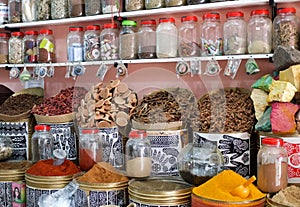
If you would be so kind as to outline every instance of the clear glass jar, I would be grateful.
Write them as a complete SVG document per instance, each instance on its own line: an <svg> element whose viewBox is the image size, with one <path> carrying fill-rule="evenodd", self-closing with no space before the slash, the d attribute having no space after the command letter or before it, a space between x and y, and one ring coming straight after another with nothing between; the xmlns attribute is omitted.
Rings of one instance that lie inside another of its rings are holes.
<svg viewBox="0 0 300 207"><path fill-rule="evenodd" d="M130 11L143 10L145 7L145 0L125 0L125 9L126 11Z"/></svg>
<svg viewBox="0 0 300 207"><path fill-rule="evenodd" d="M277 16L274 18L273 23L273 49L276 50L276 49L279 45L284 46L291 47L295 49L299 49L299 19L296 15L296 9L294 8L281 8L277 10Z"/></svg>
<svg viewBox="0 0 300 207"><path fill-rule="evenodd" d="M102 9L102 13L104 14L111 13L115 13L123 10L122 5L122 4L121 0L101 0L102 2L101 1Z"/></svg>
<svg viewBox="0 0 300 207"><path fill-rule="evenodd" d="M99 134L99 130L97 129L82 129L80 134L79 141L79 165L81 170L83 171L87 171L92 168L95 163L103 161L102 160L102 145L101 138Z"/></svg>
<svg viewBox="0 0 300 207"><path fill-rule="evenodd" d="M69 13L68 0L52 0L51 3L51 18L54 19L58 19L67 18L69 17Z"/></svg>
<svg viewBox="0 0 300 207"><path fill-rule="evenodd" d="M148 9L162 8L165 7L165 0L145 0L145 8Z"/></svg>
<svg viewBox="0 0 300 207"><path fill-rule="evenodd" d="M190 5L201 4L206 3L210 3L210 0L187 0L187 4Z"/></svg>
<svg viewBox="0 0 300 207"><path fill-rule="evenodd" d="M126 175L133 178L145 178L150 176L152 171L151 151L151 147L149 139L147 138L147 134L145 131L139 130L134 130L129 133L129 138L126 143L125 153L126 161Z"/></svg>
<svg viewBox="0 0 300 207"><path fill-rule="evenodd" d="M82 62L84 59L84 32L83 27L79 26L71 26L73 27L69 27L69 32L67 36L67 46L68 50L67 53L68 61L71 62Z"/></svg>
<svg viewBox="0 0 300 207"><path fill-rule="evenodd" d="M12 141L11 137L7 136L0 136L0 161L2 161L6 160L12 156L13 152L13 147L14 145Z"/></svg>
<svg viewBox="0 0 300 207"><path fill-rule="evenodd" d="M103 29L100 34L100 38L101 56L101 60L115 60L119 59L119 31L118 27L116 23L107 23L103 25Z"/></svg>
<svg viewBox="0 0 300 207"><path fill-rule="evenodd" d="M85 0L85 15L88 16L96 15L101 14L101 1L99 0Z"/></svg>
<svg viewBox="0 0 300 207"><path fill-rule="evenodd" d="M101 59L100 50L100 26L96 25L88 25L84 34L84 60L87 61L96 61Z"/></svg>
<svg viewBox="0 0 300 207"><path fill-rule="evenodd" d="M178 40L178 32L177 28L175 24L175 19L173 18L160 18L159 21L159 25L157 26L156 35L156 54L158 58L164 58L175 57L177 56Z"/></svg>
<svg viewBox="0 0 300 207"><path fill-rule="evenodd" d="M257 185L260 190L266 193L275 193L287 187L288 181L288 157L286 149L283 146L283 140L280 138L266 137L262 139L262 144L258 152L257 159Z"/></svg>
<svg viewBox="0 0 300 207"><path fill-rule="evenodd" d="M31 144L32 158L32 162L35 163L39 161L40 160L44 160L51 159L53 156L53 137L50 131L50 126L48 125L36 125L34 128L35 131L34 132L32 136Z"/></svg>
<svg viewBox="0 0 300 207"><path fill-rule="evenodd" d="M242 12L237 11L235 12L228 12L226 15L226 19L223 25L224 48L224 54L228 55L229 54L244 54L246 53L247 41L247 24L244 18L244 13Z"/></svg>
<svg viewBox="0 0 300 207"><path fill-rule="evenodd" d="M22 14L21 7L22 9L22 4L20 0L9 0L8 3L8 22L13 23L18 23L22 21Z"/></svg>
<svg viewBox="0 0 300 207"><path fill-rule="evenodd" d="M8 44L10 37L10 33L5 32L1 32L0 35L0 62L1 64L8 63L9 46Z"/></svg>
<svg viewBox="0 0 300 207"><path fill-rule="evenodd" d="M120 32L119 39L119 51L120 59L135 59L137 58L137 54L136 27L137 23L135 21L129 20L126 20L122 21L122 28Z"/></svg>
<svg viewBox="0 0 300 207"><path fill-rule="evenodd" d="M181 6L186 5L186 0L165 0L165 5L166 7Z"/></svg>
<svg viewBox="0 0 300 207"><path fill-rule="evenodd" d="M141 25L139 29L137 34L138 46L138 56L141 60L142 59L156 58L156 21L151 19L149 20L143 20L141 21Z"/></svg>
<svg viewBox="0 0 300 207"><path fill-rule="evenodd" d="M37 0L37 20L50 20L51 18L51 0Z"/></svg>
<svg viewBox="0 0 300 207"><path fill-rule="evenodd" d="M43 29L39 31L39 34L37 38L38 50L38 62L41 63L46 63L55 62L55 39L53 35L53 30Z"/></svg>
<svg viewBox="0 0 300 207"><path fill-rule="evenodd" d="M179 36L179 46L178 50L180 58L181 57L197 57L201 55L200 42L200 28L197 22L198 22L198 18L195 16L184 16L180 18L182 23L180 26L178 30Z"/></svg>
<svg viewBox="0 0 300 207"><path fill-rule="evenodd" d="M69 6L68 4L69 12L69 17L74 17L85 16L85 1L83 0L69 0Z"/></svg>
<svg viewBox="0 0 300 207"><path fill-rule="evenodd" d="M201 52L202 56L207 56L222 55L223 53L223 29L220 21L220 17L219 13L209 12L208 12L203 15L203 23L201 29Z"/></svg>
<svg viewBox="0 0 300 207"><path fill-rule="evenodd" d="M37 8L36 1L34 0L22 0L22 20L23 22L27 22L36 21L37 19Z"/></svg>
<svg viewBox="0 0 300 207"><path fill-rule="evenodd" d="M0 24L4 24L8 23L8 1L6 0L0 0Z"/></svg>
<svg viewBox="0 0 300 207"><path fill-rule="evenodd" d="M272 21L270 17L269 16L269 11L265 9L261 9L259 10L255 10L251 11L250 18L248 22L247 29L247 43L248 53L252 54L259 53L257 54L270 53L272 50Z"/></svg>
<svg viewBox="0 0 300 207"><path fill-rule="evenodd" d="M23 59L24 63L37 63L38 61L38 53L37 42L37 38L38 32L36 31L30 30L25 32L25 36L24 36L22 44L23 48Z"/></svg>
<svg viewBox="0 0 300 207"><path fill-rule="evenodd" d="M23 63L23 57L22 44L22 40L24 36L24 33L22 32L12 32L9 41L9 63L14 64L18 64Z"/></svg>

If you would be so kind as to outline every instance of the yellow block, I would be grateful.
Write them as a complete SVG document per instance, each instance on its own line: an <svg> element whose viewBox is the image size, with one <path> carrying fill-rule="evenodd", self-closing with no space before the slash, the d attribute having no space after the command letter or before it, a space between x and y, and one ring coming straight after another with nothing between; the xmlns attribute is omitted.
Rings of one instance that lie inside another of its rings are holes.
<svg viewBox="0 0 300 207"><path fill-rule="evenodd" d="M300 92L300 64L296 65L294 65L289 67L288 69L281 71L280 70L279 76L279 80L281 81L285 81L289 82L295 86L298 92Z"/></svg>
<svg viewBox="0 0 300 207"><path fill-rule="evenodd" d="M270 86L270 91L267 98L267 102L269 102L269 103L274 101L283 102L290 102L293 98L295 95L295 93L297 90L294 85L289 82L285 81L273 81L271 85Z"/></svg>

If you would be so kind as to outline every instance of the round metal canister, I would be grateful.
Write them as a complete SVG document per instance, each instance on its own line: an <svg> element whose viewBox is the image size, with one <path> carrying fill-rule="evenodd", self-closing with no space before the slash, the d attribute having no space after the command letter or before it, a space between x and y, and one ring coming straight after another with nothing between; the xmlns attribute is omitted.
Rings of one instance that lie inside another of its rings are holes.
<svg viewBox="0 0 300 207"><path fill-rule="evenodd" d="M137 180L133 179L129 181L128 191L129 195L129 202L137 204L138 206L151 205L152 207L175 206L190 206L191 194L193 186L178 178L172 177L154 177L144 180Z"/></svg>

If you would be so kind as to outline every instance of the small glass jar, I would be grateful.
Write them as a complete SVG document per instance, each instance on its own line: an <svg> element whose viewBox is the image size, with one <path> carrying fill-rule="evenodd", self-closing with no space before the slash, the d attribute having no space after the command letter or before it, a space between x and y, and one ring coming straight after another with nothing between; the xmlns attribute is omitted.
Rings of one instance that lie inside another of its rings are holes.
<svg viewBox="0 0 300 207"><path fill-rule="evenodd" d="M35 163L41 160L51 159L53 156L53 137L50 131L50 126L48 125L36 125L34 128L35 131L34 132L32 136L31 144L32 158L32 162Z"/></svg>
<svg viewBox="0 0 300 207"><path fill-rule="evenodd" d="M101 56L101 60L115 60L119 59L119 32L118 27L116 23L107 23L103 25L103 29L100 34L100 38Z"/></svg>
<svg viewBox="0 0 300 207"><path fill-rule="evenodd" d="M277 15L274 19L273 24L273 49L276 50L276 49L279 45L289 47L291 47L295 49L299 49L299 19L296 15L296 9L292 7L293 8L281 8L277 10Z"/></svg>
<svg viewBox="0 0 300 207"><path fill-rule="evenodd" d="M145 0L125 0L125 9L126 11L130 11L143 10L145 7Z"/></svg>
<svg viewBox="0 0 300 207"><path fill-rule="evenodd" d="M141 130L134 130L129 133L129 138L126 143L125 153L126 161L126 175L133 178L145 178L150 176L152 171L151 150L151 145L146 132Z"/></svg>
<svg viewBox="0 0 300 207"><path fill-rule="evenodd" d="M210 3L210 0L187 0L187 4L190 5L201 4L206 3Z"/></svg>
<svg viewBox="0 0 300 207"><path fill-rule="evenodd" d="M38 53L37 42L37 38L38 32L37 31L29 30L31 31L26 31L23 40L22 44L23 48L23 59L24 63L37 63L38 61Z"/></svg>
<svg viewBox="0 0 300 207"><path fill-rule="evenodd" d="M67 46L68 50L67 53L68 61L71 62L82 62L84 59L84 42L83 37L84 33L83 31L83 27L79 26L71 26L73 27L69 27L69 32L67 36Z"/></svg>
<svg viewBox="0 0 300 207"><path fill-rule="evenodd" d="M22 21L22 14L21 7L22 9L22 4L20 0L9 0L8 3L8 22L11 23L18 23Z"/></svg>
<svg viewBox="0 0 300 207"><path fill-rule="evenodd" d="M69 17L69 13L68 0L52 0L51 3L51 18L54 19L58 19L67 18Z"/></svg>
<svg viewBox="0 0 300 207"><path fill-rule="evenodd" d="M186 5L186 0L165 0L165 6L168 7L181 6Z"/></svg>
<svg viewBox="0 0 300 207"><path fill-rule="evenodd" d="M8 23L8 1L6 0L0 0L0 24L4 24Z"/></svg>
<svg viewBox="0 0 300 207"><path fill-rule="evenodd" d="M79 165L81 170L83 171L87 171L92 168L95 163L103 161L102 160L102 145L101 138L99 134L99 130L97 129L82 129L81 132L79 139Z"/></svg>
<svg viewBox="0 0 300 207"><path fill-rule="evenodd" d="M96 25L88 25L84 34L84 60L87 61L97 61L101 59L100 50L100 26Z"/></svg>
<svg viewBox="0 0 300 207"><path fill-rule="evenodd" d="M139 29L137 34L138 44L138 56L141 60L142 59L156 58L156 21L151 19L149 20L143 20L141 21L141 25Z"/></svg>
<svg viewBox="0 0 300 207"><path fill-rule="evenodd" d="M251 11L250 18L248 22L247 29L247 43L248 53L251 54L257 54L270 53L272 50L272 21L270 17L269 16L269 11L265 9L261 9L259 10L255 10Z"/></svg>
<svg viewBox="0 0 300 207"><path fill-rule="evenodd" d="M101 0L102 2L101 1L102 9L102 13L104 14L120 12L123 10L122 5L122 4L121 0Z"/></svg>
<svg viewBox="0 0 300 207"><path fill-rule="evenodd" d="M178 33L179 33L179 46L178 50L180 58L181 57L197 57L201 55L200 42L200 28L198 24L198 20L196 16L182 16L181 19L182 24L180 25Z"/></svg>
<svg viewBox="0 0 300 207"><path fill-rule="evenodd" d="M69 12L69 17L74 17L85 16L85 1L83 0L69 0L69 6L68 4Z"/></svg>
<svg viewBox="0 0 300 207"><path fill-rule="evenodd" d="M11 137L7 136L0 136L0 161L4 161L8 159L12 156L13 152L13 143Z"/></svg>
<svg viewBox="0 0 300 207"><path fill-rule="evenodd" d="M101 1L99 0L85 0L85 15L88 16L96 15L101 14Z"/></svg>
<svg viewBox="0 0 300 207"><path fill-rule="evenodd" d="M145 0L145 8L148 9L152 9L161 8L165 7L165 0Z"/></svg>
<svg viewBox="0 0 300 207"><path fill-rule="evenodd" d="M37 8L36 1L34 0L22 0L22 21L25 22L29 22L36 21L37 19Z"/></svg>
<svg viewBox="0 0 300 207"><path fill-rule="evenodd" d="M247 24L245 20L244 19L244 14L245 13L236 11L237 12L228 12L226 15L226 20L223 25L224 45L224 53L225 55L234 54L244 54L246 53L247 41Z"/></svg>
<svg viewBox="0 0 300 207"><path fill-rule="evenodd" d="M287 187L288 181L288 158L286 149L283 146L283 140L280 138L266 137L262 139L262 144L258 152L257 159L257 185L260 190L266 193L275 193Z"/></svg>
<svg viewBox="0 0 300 207"><path fill-rule="evenodd" d="M159 25L157 26L156 35L156 54L158 58L168 58L175 57L177 56L178 40L178 32L177 28L175 24L175 19L171 17L172 18L160 18L159 21Z"/></svg>
<svg viewBox="0 0 300 207"><path fill-rule="evenodd" d="M41 63L51 63L55 62L55 39L53 35L53 30L43 29L39 31L39 34L37 38L38 50L38 62Z"/></svg>
<svg viewBox="0 0 300 207"><path fill-rule="evenodd" d="M119 39L119 51L120 59L136 59L137 57L137 50L136 31L135 32L137 23L135 21L129 20L125 20L123 21L122 22L122 28L120 32Z"/></svg>
<svg viewBox="0 0 300 207"><path fill-rule="evenodd" d="M208 12L203 15L203 23L201 29L201 55L204 56L213 56L222 55L223 53L223 29L220 21L220 17L219 13L209 12Z"/></svg>
<svg viewBox="0 0 300 207"><path fill-rule="evenodd" d="M0 35L0 64L8 63L9 45L8 43L10 38L10 33L5 32L1 32Z"/></svg>
<svg viewBox="0 0 300 207"><path fill-rule="evenodd" d="M37 0L37 20L41 21L42 20L50 20L51 18L51 0Z"/></svg>
<svg viewBox="0 0 300 207"><path fill-rule="evenodd" d="M12 32L9 41L9 63L12 64L18 64L23 63L23 55L22 44L22 40L24 36L24 33L22 32Z"/></svg>

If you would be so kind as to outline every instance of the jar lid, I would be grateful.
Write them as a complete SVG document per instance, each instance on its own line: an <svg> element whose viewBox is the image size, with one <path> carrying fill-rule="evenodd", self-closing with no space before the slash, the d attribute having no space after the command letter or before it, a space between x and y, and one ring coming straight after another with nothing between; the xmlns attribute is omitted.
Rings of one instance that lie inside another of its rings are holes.
<svg viewBox="0 0 300 207"><path fill-rule="evenodd" d="M43 29L39 31L39 35L40 34L52 35L53 33L53 31L51 30Z"/></svg>
<svg viewBox="0 0 300 207"><path fill-rule="evenodd" d="M175 23L175 19L171 17L172 18L161 18L159 19L159 23L163 23L168 22Z"/></svg>
<svg viewBox="0 0 300 207"><path fill-rule="evenodd" d="M108 29L106 28L111 28L116 29L117 28L117 24L115 23L108 23L104 24L103 28Z"/></svg>
<svg viewBox="0 0 300 207"><path fill-rule="evenodd" d="M13 32L12 31L11 36L24 36L24 33L22 32Z"/></svg>
<svg viewBox="0 0 300 207"><path fill-rule="evenodd" d="M251 16L256 15L269 15L269 11L266 9L261 9L259 10L255 10L251 11Z"/></svg>
<svg viewBox="0 0 300 207"><path fill-rule="evenodd" d="M125 20L123 21L122 22L122 26L137 26L137 25L136 21L130 20Z"/></svg>
<svg viewBox="0 0 300 207"><path fill-rule="evenodd" d="M278 8L277 12L278 14L287 13L296 13L296 9L293 7L289 8Z"/></svg>
<svg viewBox="0 0 300 207"><path fill-rule="evenodd" d="M244 17L244 13L242 12L229 12L226 14L226 18L233 17Z"/></svg>
<svg viewBox="0 0 300 207"><path fill-rule="evenodd" d="M25 35L38 35L38 32L33 30L28 30L30 31L25 31Z"/></svg>
<svg viewBox="0 0 300 207"><path fill-rule="evenodd" d="M147 135L146 131L142 130L132 130L129 134L129 138L146 138L147 136Z"/></svg>
<svg viewBox="0 0 300 207"><path fill-rule="evenodd" d="M154 19L151 19L147 20L141 20L141 25L156 25L156 21Z"/></svg>
<svg viewBox="0 0 300 207"><path fill-rule="evenodd" d="M83 31L83 27L79 26L71 26L70 28L69 26L69 31Z"/></svg>
<svg viewBox="0 0 300 207"><path fill-rule="evenodd" d="M10 37L11 36L10 33L5 32L1 32L3 33L0 33L0 37Z"/></svg>
<svg viewBox="0 0 300 207"><path fill-rule="evenodd" d="M100 131L97 129L84 129L80 132L83 134L96 134Z"/></svg>
<svg viewBox="0 0 300 207"><path fill-rule="evenodd" d="M195 16L182 16L181 18L181 22L192 21L197 22L198 20L199 19Z"/></svg>
<svg viewBox="0 0 300 207"><path fill-rule="evenodd" d="M283 146L283 140L280 138L266 137L262 139L262 144L265 145L279 146Z"/></svg>
<svg viewBox="0 0 300 207"><path fill-rule="evenodd" d="M220 14L216 12L208 12L203 14L203 19L220 19Z"/></svg>
<svg viewBox="0 0 300 207"><path fill-rule="evenodd" d="M89 25L85 28L88 30L100 30L100 26L98 25Z"/></svg>
<svg viewBox="0 0 300 207"><path fill-rule="evenodd" d="M33 128L36 130L44 130L49 131L50 130L50 126L48 125L37 125Z"/></svg>

